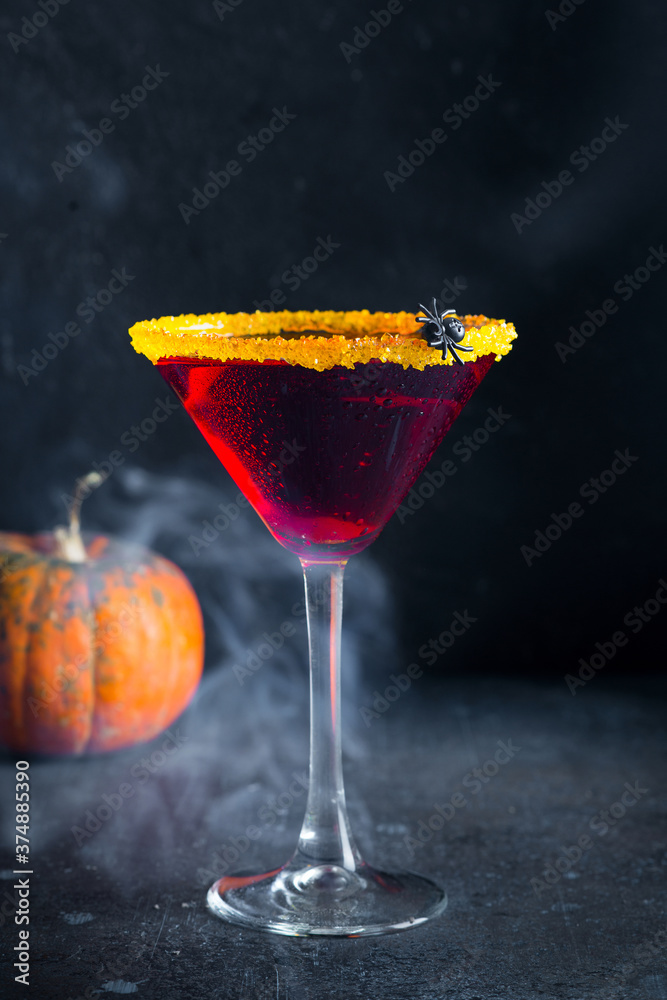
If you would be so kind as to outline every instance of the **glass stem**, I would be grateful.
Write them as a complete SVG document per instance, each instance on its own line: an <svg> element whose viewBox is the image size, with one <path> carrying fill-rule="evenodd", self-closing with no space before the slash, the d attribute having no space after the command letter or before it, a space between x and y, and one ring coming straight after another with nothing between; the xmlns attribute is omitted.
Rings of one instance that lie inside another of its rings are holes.
<svg viewBox="0 0 667 1000"><path fill-rule="evenodd" d="M311 563L301 559L304 572L310 661L310 760L309 789L305 816L299 839L295 860L310 864L333 864L354 871L361 860L351 835L346 808L342 768L341 739L340 660L343 574L346 562L326 563Z"/></svg>

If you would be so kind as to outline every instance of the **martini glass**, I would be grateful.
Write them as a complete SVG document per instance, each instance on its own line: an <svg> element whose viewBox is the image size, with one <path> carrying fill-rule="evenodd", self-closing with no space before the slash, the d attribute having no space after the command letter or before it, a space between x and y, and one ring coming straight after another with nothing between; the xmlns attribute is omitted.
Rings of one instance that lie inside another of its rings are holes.
<svg viewBox="0 0 667 1000"><path fill-rule="evenodd" d="M356 936L385 933L415 926L443 912L447 899L443 888L416 873L379 871L363 859L353 839L347 815L342 770L340 714L340 648L343 573L347 560L375 540L493 363L509 351L515 334L512 325L478 316L461 317L466 333L465 364L443 349L430 346L414 314L354 312L288 312L170 317L136 324L130 331L136 350L148 356L177 395L209 444L276 539L301 560L305 584L310 662L310 777L305 816L295 852L287 863L271 871L219 878L207 893L212 912L233 923L287 935Z"/></svg>

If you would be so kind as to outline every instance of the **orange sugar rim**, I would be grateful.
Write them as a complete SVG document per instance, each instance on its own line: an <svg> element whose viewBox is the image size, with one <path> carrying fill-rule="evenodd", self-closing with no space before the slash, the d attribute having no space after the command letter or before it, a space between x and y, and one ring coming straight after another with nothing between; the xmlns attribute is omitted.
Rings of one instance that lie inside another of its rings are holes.
<svg viewBox="0 0 667 1000"><path fill-rule="evenodd" d="M360 311L284 311L276 312L187 314L137 322L129 330L134 350L145 355L153 362L172 357L228 361L235 360L261 361L276 360L321 370L340 365L351 369L356 364L380 360L422 369L428 366L454 363L450 353L444 359L440 349L428 346L414 313ZM511 342L517 336L513 324L479 315L458 316L467 329L463 344L473 349L460 355L463 362L471 362L484 355L495 354L497 361L511 350Z"/></svg>

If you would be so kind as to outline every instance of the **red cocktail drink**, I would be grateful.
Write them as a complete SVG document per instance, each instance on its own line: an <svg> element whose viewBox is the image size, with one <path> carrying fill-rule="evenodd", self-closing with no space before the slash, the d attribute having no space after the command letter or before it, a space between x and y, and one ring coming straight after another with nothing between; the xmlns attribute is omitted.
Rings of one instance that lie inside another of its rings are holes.
<svg viewBox="0 0 667 1000"><path fill-rule="evenodd" d="M234 923L287 935L357 936L384 933L415 926L440 914L447 903L443 888L413 872L387 873L366 864L355 844L347 816L342 775L339 668L343 570L349 556L366 548L380 533L495 360L508 352L515 334L512 325L475 315L459 319L438 315L435 300L432 313L323 312L232 314L172 317L140 323L131 329L134 345L156 365L229 473L280 543L300 557L304 573L310 657L311 721L310 777L305 816L296 850L286 865L259 874L248 872L218 878L207 894L210 911Z"/></svg>
<svg viewBox="0 0 667 1000"><path fill-rule="evenodd" d="M353 369L338 366L322 371L278 361L203 361L183 358L159 361L159 370L178 396L213 450L279 542L301 557L312 559L345 558L363 549L378 536L494 360L491 354L464 365L430 366L421 371L390 362L355 365Z"/></svg>

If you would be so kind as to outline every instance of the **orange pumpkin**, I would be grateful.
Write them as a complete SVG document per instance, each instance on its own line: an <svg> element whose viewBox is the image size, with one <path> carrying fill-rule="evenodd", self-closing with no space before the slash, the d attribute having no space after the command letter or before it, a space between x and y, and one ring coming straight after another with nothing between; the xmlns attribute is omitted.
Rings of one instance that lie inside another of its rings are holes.
<svg viewBox="0 0 667 1000"><path fill-rule="evenodd" d="M21 753L72 754L111 750L148 740L168 726L188 704L201 678L204 646L202 616L194 591L182 572L167 560L139 546L100 536L82 539L78 532L78 506L69 528L34 536L0 533L0 744Z"/></svg>

